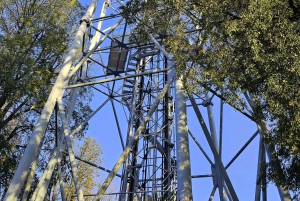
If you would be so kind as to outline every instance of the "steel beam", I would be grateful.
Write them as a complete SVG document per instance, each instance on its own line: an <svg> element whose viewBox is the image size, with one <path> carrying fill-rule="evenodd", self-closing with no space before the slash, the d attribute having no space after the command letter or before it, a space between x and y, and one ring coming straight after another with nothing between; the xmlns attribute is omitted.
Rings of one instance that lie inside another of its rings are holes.
<svg viewBox="0 0 300 201"><path fill-rule="evenodd" d="M112 171L108 169L103 167L91 162L81 158L78 156L74 155L75 159L79 160L87 164L102 170L109 173ZM68 155L68 152L64 151L61 152L65 154ZM121 178L122 176L118 174L116 174L116 176Z"/></svg>
<svg viewBox="0 0 300 201"><path fill-rule="evenodd" d="M175 113L176 135L176 143L177 165L177 199L181 201L192 201L193 199L192 193L191 170L190 156L189 149L188 128L187 124L186 101L185 93L183 88L183 84L181 78L177 78L175 82Z"/></svg>
<svg viewBox="0 0 300 201"><path fill-rule="evenodd" d="M63 122L63 126L64 140L65 140L68 152L69 158L71 165L73 179L76 191L77 197L79 201L84 201L83 195L83 191L81 186L81 182L79 181L77 164L75 160L75 157L72 149L72 145L68 129L67 122L67 118L65 113L63 107L61 99L58 99L57 102L59 109L60 114L62 122Z"/></svg>
<svg viewBox="0 0 300 201"><path fill-rule="evenodd" d="M220 168L220 171L225 181L229 191L233 200L233 201L237 201L239 200L234 189L232 184L226 171L219 155L216 147L205 124L204 120L198 107L192 95L188 94L190 100L192 104L198 120L201 126L205 136L209 144L210 148L212 151L216 161L218 164Z"/></svg>
<svg viewBox="0 0 300 201"><path fill-rule="evenodd" d="M229 168L230 166L236 159L244 150L252 141L259 133L258 129L250 138L237 153L228 163L225 167L225 169Z"/></svg>
<svg viewBox="0 0 300 201"><path fill-rule="evenodd" d="M122 80L128 78L138 77L140 76L149 75L162 72L166 72L170 70L171 70L171 68L168 68L164 69L156 70L140 73L129 75L122 76L113 78L109 78L97 81L84 83L71 85L63 88L68 89L80 87L92 85L104 83L113 81Z"/></svg>
<svg viewBox="0 0 300 201"><path fill-rule="evenodd" d="M205 151L195 137L190 130L188 131L190 135L200 150L211 165L212 167L214 164Z"/></svg>
<svg viewBox="0 0 300 201"><path fill-rule="evenodd" d="M215 146L218 150L217 149L218 153L220 152L219 147L219 143L217 138L217 134L215 124L213 110L212 106L213 106L212 102L212 98L211 98L208 93L206 96L206 103L208 118L209 122L210 130L211 137ZM219 166L217 162L214 167L211 168L215 168L216 172L216 180L218 184L219 193L220 197L220 200L223 201L227 200L227 197L224 188L224 183L221 173L220 175ZM216 162L216 159L215 160Z"/></svg>
<svg viewBox="0 0 300 201"><path fill-rule="evenodd" d="M117 161L111 172L103 183L97 194L94 198L93 201L99 201L103 196L108 187L117 173L117 172L124 162L128 156L131 149L134 145L142 133L142 132L145 128L146 124L150 119L152 115L155 111L160 102L163 98L173 81L173 77L165 86L161 92L159 96L153 104L148 113L144 119L144 120L136 131L135 134L129 142L127 146Z"/></svg>
<svg viewBox="0 0 300 201"><path fill-rule="evenodd" d="M263 143L263 139L261 135L260 138L259 145L258 160L257 169L256 182L255 197L255 201L260 201L261 199L261 195L262 187L261 182L258 181L261 179L261 173L263 157L263 153L265 155L264 149L263 148L264 144Z"/></svg>

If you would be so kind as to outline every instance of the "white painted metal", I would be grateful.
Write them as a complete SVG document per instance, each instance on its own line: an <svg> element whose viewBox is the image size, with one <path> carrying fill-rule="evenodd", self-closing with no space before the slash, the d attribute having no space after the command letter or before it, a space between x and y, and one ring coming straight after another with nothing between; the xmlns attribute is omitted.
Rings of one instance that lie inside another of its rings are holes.
<svg viewBox="0 0 300 201"><path fill-rule="evenodd" d="M32 180L34 176L34 175L37 165L38 156L36 156L35 159L32 164L27 180L24 191L22 198L22 201L26 201L28 200L28 196L30 189Z"/></svg>
<svg viewBox="0 0 300 201"><path fill-rule="evenodd" d="M176 92L175 101L175 114L176 134L177 168L177 182L178 180L177 189L178 187L177 194L177 200L186 201L191 201L193 200L191 176L191 163L189 149L188 129L187 122L186 103L186 99L185 94L183 88L182 78L178 78L175 82L175 89L176 87L175 94Z"/></svg>
<svg viewBox="0 0 300 201"><path fill-rule="evenodd" d="M61 99L58 99L57 102L58 105L61 118L63 121L63 127L64 139L67 147L69 158L71 163L72 175L75 186L77 197L79 201L84 201L82 187L79 178L78 173L77 162L75 161L75 157L72 149L72 145L68 129L67 124L67 117L64 111ZM46 191L42 192L40 193L42 194L46 194Z"/></svg>
<svg viewBox="0 0 300 201"><path fill-rule="evenodd" d="M214 119L213 108L212 98L207 93L205 102L207 109L208 119L209 121L210 133L215 146L217 149L218 153L220 153L219 144L219 140L218 142L216 128ZM221 174L220 173L218 164L216 163L214 167L211 168L215 168L215 175L219 191L220 199L222 201L226 201L227 199L226 193L225 191L224 182Z"/></svg>

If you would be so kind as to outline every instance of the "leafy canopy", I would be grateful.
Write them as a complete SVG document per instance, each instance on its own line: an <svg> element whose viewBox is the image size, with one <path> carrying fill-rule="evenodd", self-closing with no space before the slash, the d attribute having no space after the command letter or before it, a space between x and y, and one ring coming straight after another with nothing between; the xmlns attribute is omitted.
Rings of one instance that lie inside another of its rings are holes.
<svg viewBox="0 0 300 201"><path fill-rule="evenodd" d="M169 0L165 1L153 0L142 1L132 0L122 7L124 15L130 23L136 24L136 37L140 43L148 41L149 33L155 34L163 38L163 44L174 56L178 74L185 74L186 89L190 92L199 93L204 92L209 88L221 93L226 98L227 102L243 110L246 104L243 94L248 93L253 95L254 107L254 116L256 120L266 119L270 124L271 131L266 140L269 146L274 146L276 150L274 154L281 164L284 175L276 166L277 162L273 161L269 163L268 175L270 180L299 194L300 188L300 112L299 108L300 104L299 80L300 70L300 0L261 0L257 1L243 0L238 1L230 0L225 1L181 0Z"/></svg>

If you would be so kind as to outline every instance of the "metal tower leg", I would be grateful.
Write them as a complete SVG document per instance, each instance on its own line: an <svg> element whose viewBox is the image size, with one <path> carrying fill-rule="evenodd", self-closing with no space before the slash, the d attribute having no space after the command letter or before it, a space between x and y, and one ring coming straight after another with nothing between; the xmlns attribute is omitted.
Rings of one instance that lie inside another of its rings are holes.
<svg viewBox="0 0 300 201"><path fill-rule="evenodd" d="M27 201L28 199L29 192L31 187L31 183L33 179L37 165L38 157L38 155L36 155L31 167L27 180L24 191L22 198L22 201Z"/></svg>
<svg viewBox="0 0 300 201"><path fill-rule="evenodd" d="M193 200L192 195L191 175L190 160L189 148L188 131L187 122L186 103L186 99L185 94L183 88L183 84L180 78L175 80L176 95L175 100L176 134L177 168L177 182L178 180L177 189L177 199L181 201L189 201Z"/></svg>
<svg viewBox="0 0 300 201"><path fill-rule="evenodd" d="M266 186L263 186L259 180L265 179L260 177L264 177L267 175L263 175L266 173L264 172L262 172L265 161L265 150L262 136L260 136L259 150L258 157L257 174L256 181L257 181L255 193L255 201L259 201L261 200L261 196L263 188L266 188ZM263 196L263 201L266 201L266 196ZM266 191L264 194L266 195Z"/></svg>
<svg viewBox="0 0 300 201"><path fill-rule="evenodd" d="M218 148L218 153L220 153L219 146L220 148L219 143L217 138L217 134L214 120L214 116L212 107L212 103L211 98L207 93L206 98L206 104L208 115L209 123L210 127L210 131L212 139L216 148ZM227 199L224 187L224 182L219 170L219 166L216 164L214 168L215 168L215 171L217 179L217 183L219 191L220 199L222 201L226 201Z"/></svg>
<svg viewBox="0 0 300 201"><path fill-rule="evenodd" d="M36 200L43 200L46 193L45 193L48 187L52 174L53 171L57 162L57 157L59 150L58 148L55 148L46 168L32 196L31 200L35 201Z"/></svg>
<svg viewBox="0 0 300 201"><path fill-rule="evenodd" d="M262 199L263 197L262 201L267 201L267 182L266 173L267 175L266 168L266 155L265 146L263 143L262 148L262 165L264 166L263 171L263 181L262 185L263 183L262 190Z"/></svg>
<svg viewBox="0 0 300 201"><path fill-rule="evenodd" d="M256 181L258 182L260 178L261 174L261 168L262 158L262 154L264 154L262 149L263 144L262 139L262 137L260 137L259 150L258 157L257 174ZM255 201L260 201L261 195L261 185L260 183L256 183L255 197Z"/></svg>
<svg viewBox="0 0 300 201"><path fill-rule="evenodd" d="M57 162L58 168L59 181L60 185L61 197L62 201L66 201L66 199L64 187L62 177L61 168L60 161Z"/></svg>

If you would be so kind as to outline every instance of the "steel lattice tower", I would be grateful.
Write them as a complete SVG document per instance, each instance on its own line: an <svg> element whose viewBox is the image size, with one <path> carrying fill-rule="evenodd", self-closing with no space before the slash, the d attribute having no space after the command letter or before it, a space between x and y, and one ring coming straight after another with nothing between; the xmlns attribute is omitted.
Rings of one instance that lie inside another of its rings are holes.
<svg viewBox="0 0 300 201"><path fill-rule="evenodd" d="M257 168L257 179L261 173L261 164L266 163L266 156L271 157L272 148L265 149L262 139L267 130L266 122L258 122L258 129L242 147L226 164L223 160L223 127L224 101L218 92L213 91L207 94L196 94L192 96L187 96L182 87L181 79L175 77L175 70L172 55L168 54L161 45L159 37L151 36L148 43L138 44L131 42L130 37L136 37L130 27L120 15L118 8L124 2L105 0L98 5L97 0L93 0L82 20L80 26L57 79L26 149L5 197L7 201L17 200L22 188L30 189L30 182L25 182L27 175L33 175L45 134L47 125L56 105L63 127L62 131L58 137L58 146L54 147L51 157L31 200L44 200L51 176L56 165L61 175L59 164L63 154L67 154L70 161L77 199L81 201L87 196L83 194L78 178L77 162L82 160L72 152L71 137L83 127L93 116L99 112L106 103L110 102L116 122L117 133L111 134L116 138L114 146L120 146L123 152L113 167L107 169L99 166L100 171L105 171L109 174L98 193L93 196L95 200L100 200L114 177L119 177L120 185L117 192L111 193L116 195L115 200L124 201L176 200L181 201L193 200L200 189L193 185L204 177L204 182L211 186L212 191L207 193L208 197L202 198L212 200L216 191L219 196L216 200L239 200L227 169L245 149L254 138L259 138L258 155L253 163ZM85 87L90 87L106 99L76 130L69 130L68 125L79 91ZM192 167L194 154L190 150L196 151L190 146L189 140L196 142L193 146L202 152L201 156L204 160L199 163L204 164L211 168L209 174L193 175L193 170L201 167ZM266 200L266 189L255 182L247 185L257 186L251 198L239 197L240 200ZM194 122L201 126L202 130L197 132L197 136L204 136L200 142L191 130L195 126L189 123ZM290 194L278 186L280 200L290 200ZM64 107L61 98L66 91L72 91L68 104ZM240 111L245 116L251 120L251 95L244 94L249 101L250 112ZM219 114L214 116L213 100L220 103ZM126 118L125 124L121 123L119 113L123 113ZM81 59L76 59L76 52L82 47ZM64 146L68 149L67 153L61 151ZM61 190L62 200L65 200L63 190ZM100 17L95 17L93 13L100 13ZM221 125L217 133L217 122Z"/></svg>

